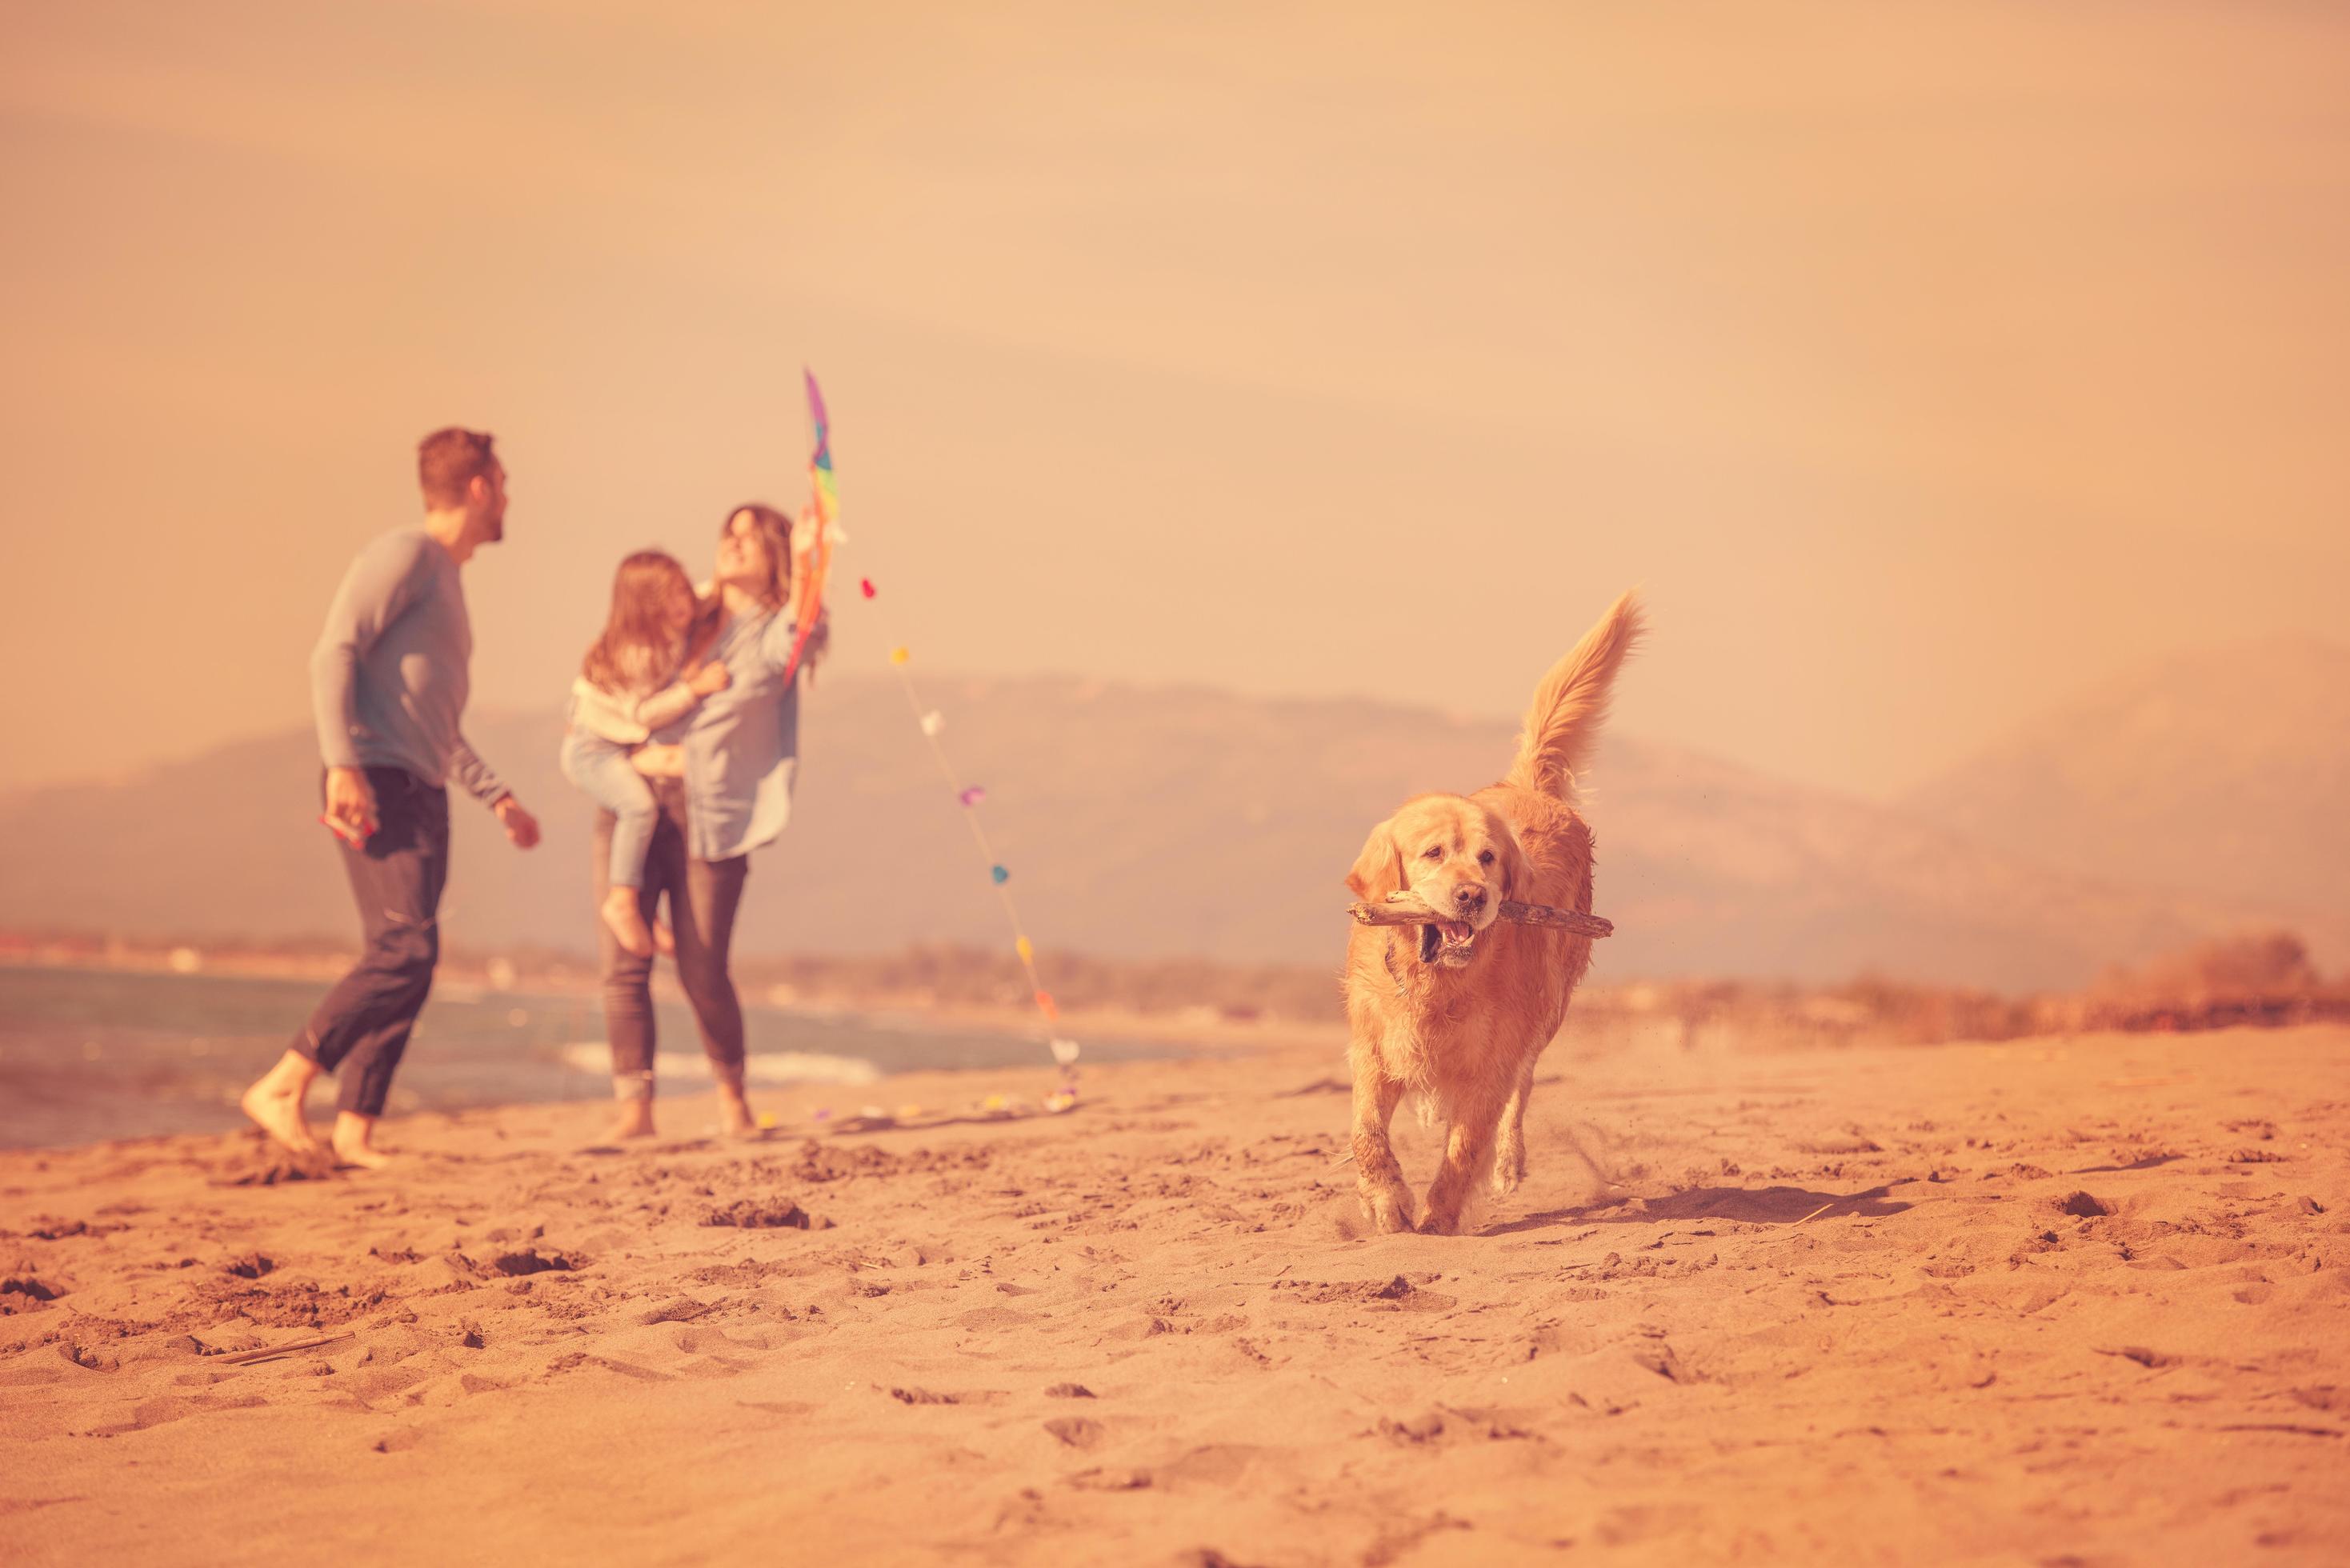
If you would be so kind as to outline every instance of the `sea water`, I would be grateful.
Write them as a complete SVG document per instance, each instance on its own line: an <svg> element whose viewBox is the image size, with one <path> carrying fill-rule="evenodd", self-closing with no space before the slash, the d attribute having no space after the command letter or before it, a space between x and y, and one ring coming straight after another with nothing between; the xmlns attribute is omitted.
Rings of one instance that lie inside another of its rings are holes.
<svg viewBox="0 0 2350 1568"><path fill-rule="evenodd" d="M54 1147L112 1138L226 1130L244 1126L237 1096L283 1053L330 981L68 969L0 968L0 1147ZM442 984L423 1011L403 1059L388 1111L392 1115L503 1104L609 1098L609 1057L599 1002L594 997L485 992ZM837 1085L845 1108L863 1103L859 1088L888 1072L942 1069L1052 1069L1042 1041L1016 1033L941 1027L918 1018L781 1009L744 1004L750 1085ZM689 1011L681 1002L658 1002L658 1072L671 1092L699 1092L711 1081ZM1147 1040L1085 1041L1087 1063L1181 1054L1187 1047ZM314 1121L332 1106L331 1084L313 1090Z"/></svg>

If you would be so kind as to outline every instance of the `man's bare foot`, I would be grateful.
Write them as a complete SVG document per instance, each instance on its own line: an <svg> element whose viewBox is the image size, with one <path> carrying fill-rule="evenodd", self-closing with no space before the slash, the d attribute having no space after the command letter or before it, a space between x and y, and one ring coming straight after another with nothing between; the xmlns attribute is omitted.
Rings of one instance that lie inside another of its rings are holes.
<svg viewBox="0 0 2350 1568"><path fill-rule="evenodd" d="M289 1049L271 1070L244 1092L240 1102L243 1111L274 1141L295 1154L313 1154L320 1147L304 1116L303 1104L309 1085L319 1071L316 1064Z"/></svg>
<svg viewBox="0 0 2350 1568"><path fill-rule="evenodd" d="M600 907L599 913L626 951L637 957L651 956L655 944L639 907L637 888L616 886L609 890Z"/></svg>
<svg viewBox="0 0 2350 1568"><path fill-rule="evenodd" d="M649 1095L631 1096L622 1100L608 1130L608 1137L615 1139L648 1137L655 1134L652 1097Z"/></svg>
<svg viewBox="0 0 2350 1568"><path fill-rule="evenodd" d="M718 1085L718 1092L722 1130L724 1136L734 1138L757 1139L763 1136L754 1114L749 1106L743 1085L722 1079Z"/></svg>
<svg viewBox="0 0 2350 1568"><path fill-rule="evenodd" d="M350 1112L338 1113L332 1137L332 1147L338 1160L343 1164L369 1169L383 1168L391 1163L390 1157L373 1147L371 1140L375 1118Z"/></svg>

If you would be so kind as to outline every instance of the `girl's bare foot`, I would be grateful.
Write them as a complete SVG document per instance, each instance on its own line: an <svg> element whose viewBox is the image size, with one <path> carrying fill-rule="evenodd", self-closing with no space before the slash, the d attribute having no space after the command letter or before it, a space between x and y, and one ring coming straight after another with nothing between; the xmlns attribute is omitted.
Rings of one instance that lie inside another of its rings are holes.
<svg viewBox="0 0 2350 1568"><path fill-rule="evenodd" d="M600 907L601 917L627 952L639 957L650 956L654 950L653 938L639 909L638 888L616 886L609 890Z"/></svg>
<svg viewBox="0 0 2350 1568"><path fill-rule="evenodd" d="M304 1116L303 1105L310 1082L317 1075L317 1065L289 1049L271 1070L245 1091L240 1101L241 1108L272 1140L292 1152L302 1154L315 1153L320 1147Z"/></svg>
<svg viewBox="0 0 2350 1568"><path fill-rule="evenodd" d="M350 1112L338 1113L332 1137L333 1151L340 1163L368 1169L381 1168L392 1163L390 1157L373 1147L371 1140L375 1118Z"/></svg>
<svg viewBox="0 0 2350 1568"><path fill-rule="evenodd" d="M651 1096L634 1096L622 1099L608 1135L615 1139L653 1137L655 1130Z"/></svg>
<svg viewBox="0 0 2350 1568"><path fill-rule="evenodd" d="M723 1133L729 1137L756 1139L763 1136L741 1083L722 1079L717 1085Z"/></svg>

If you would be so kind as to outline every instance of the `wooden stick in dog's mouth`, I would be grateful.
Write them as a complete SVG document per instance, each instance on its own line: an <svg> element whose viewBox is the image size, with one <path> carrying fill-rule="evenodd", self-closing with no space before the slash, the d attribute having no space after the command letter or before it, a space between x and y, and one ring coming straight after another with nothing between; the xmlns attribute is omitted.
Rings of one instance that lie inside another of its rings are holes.
<svg viewBox="0 0 2350 1568"><path fill-rule="evenodd" d="M1517 923L1558 929L1596 939L1611 935L1614 929L1611 921L1593 914L1504 899L1499 906L1499 918ZM1425 902L1409 894L1395 894L1378 905L1359 901L1350 905L1349 913L1357 923L1376 926L1441 923L1452 918L1440 915Z"/></svg>

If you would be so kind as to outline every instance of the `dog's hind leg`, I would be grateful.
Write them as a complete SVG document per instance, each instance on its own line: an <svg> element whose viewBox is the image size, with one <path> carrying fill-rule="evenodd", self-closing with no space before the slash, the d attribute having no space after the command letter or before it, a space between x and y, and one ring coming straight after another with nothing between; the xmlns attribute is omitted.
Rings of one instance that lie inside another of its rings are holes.
<svg viewBox="0 0 2350 1568"><path fill-rule="evenodd" d="M1530 1057L1523 1066L1501 1115L1495 1138L1494 1159L1491 1183L1495 1197L1505 1197L1513 1192L1526 1174L1527 1161L1524 1144L1523 1121L1533 1083L1535 1061Z"/></svg>
<svg viewBox="0 0 2350 1568"><path fill-rule="evenodd" d="M1503 1106L1514 1086L1514 1082L1499 1090L1482 1090L1471 1098L1465 1096L1455 1105L1442 1164L1429 1191L1419 1230L1428 1234L1451 1234L1456 1231L1468 1192L1494 1146Z"/></svg>
<svg viewBox="0 0 2350 1568"><path fill-rule="evenodd" d="M1388 1127L1404 1085L1383 1074L1373 1052L1358 1049L1354 1054L1354 1079L1352 1146L1357 1175L1357 1191L1366 1218L1380 1231L1403 1231L1412 1230L1413 1200L1389 1142Z"/></svg>

